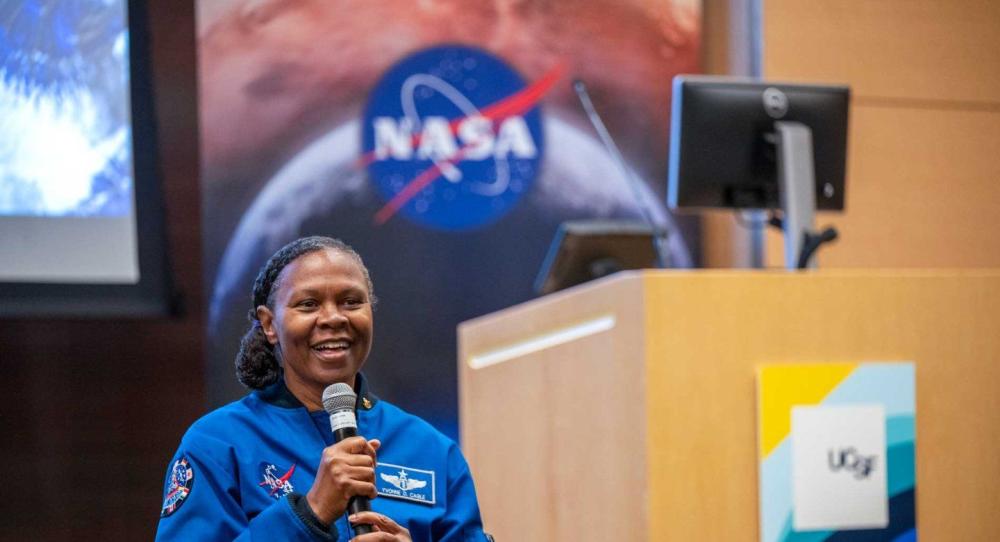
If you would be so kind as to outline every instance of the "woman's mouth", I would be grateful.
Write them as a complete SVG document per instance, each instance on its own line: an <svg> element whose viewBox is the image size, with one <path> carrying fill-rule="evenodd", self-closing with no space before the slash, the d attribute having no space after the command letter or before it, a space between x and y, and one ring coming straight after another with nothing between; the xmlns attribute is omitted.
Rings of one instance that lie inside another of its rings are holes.
<svg viewBox="0 0 1000 542"><path fill-rule="evenodd" d="M347 353L350 349L352 342L345 339L325 341L312 346L312 349L320 359L331 359L338 358Z"/></svg>

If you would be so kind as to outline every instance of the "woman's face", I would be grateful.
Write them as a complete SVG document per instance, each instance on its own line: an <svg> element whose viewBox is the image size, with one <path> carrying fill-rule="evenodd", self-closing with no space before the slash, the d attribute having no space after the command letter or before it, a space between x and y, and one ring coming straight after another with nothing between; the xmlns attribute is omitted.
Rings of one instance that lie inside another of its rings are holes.
<svg viewBox="0 0 1000 542"><path fill-rule="evenodd" d="M301 256L283 268L275 284L273 310L263 306L257 308L258 317L267 338L280 352L287 387L302 401L303 395L318 402L323 389L331 383L343 382L353 386L355 376L367 359L373 339L373 319L370 294L365 276L360 266L351 256L332 249L322 249Z"/></svg>

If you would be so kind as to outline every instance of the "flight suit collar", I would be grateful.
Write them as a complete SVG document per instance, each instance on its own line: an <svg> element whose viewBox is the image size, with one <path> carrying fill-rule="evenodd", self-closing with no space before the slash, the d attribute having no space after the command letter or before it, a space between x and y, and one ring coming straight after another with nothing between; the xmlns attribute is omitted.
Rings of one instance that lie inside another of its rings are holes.
<svg viewBox="0 0 1000 542"><path fill-rule="evenodd" d="M282 375L275 383L254 392L265 402L274 406L287 409L304 408L303 404L288 390ZM371 410L380 399L371 392L366 378L359 372L355 379L355 392L357 396L355 410Z"/></svg>

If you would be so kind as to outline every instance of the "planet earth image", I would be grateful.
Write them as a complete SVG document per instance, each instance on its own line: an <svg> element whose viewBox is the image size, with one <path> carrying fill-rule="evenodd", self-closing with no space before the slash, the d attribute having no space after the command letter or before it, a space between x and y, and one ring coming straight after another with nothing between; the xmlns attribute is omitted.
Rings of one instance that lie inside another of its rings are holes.
<svg viewBox="0 0 1000 542"><path fill-rule="evenodd" d="M0 3L0 114L0 216L122 216L131 213L133 185L128 64L128 35L124 0L111 1L81 0L28 0Z"/></svg>

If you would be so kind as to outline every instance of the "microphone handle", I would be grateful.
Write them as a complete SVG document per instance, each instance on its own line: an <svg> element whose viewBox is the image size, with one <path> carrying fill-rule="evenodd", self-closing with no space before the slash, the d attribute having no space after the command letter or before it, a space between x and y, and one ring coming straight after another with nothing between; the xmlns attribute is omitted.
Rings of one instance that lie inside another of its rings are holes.
<svg viewBox="0 0 1000 542"><path fill-rule="evenodd" d="M348 510L349 514L355 514L357 513L371 510L370 504L368 498L360 496L355 496L350 499L348 505ZM352 527L356 536L374 532L373 526L369 524L353 524Z"/></svg>
<svg viewBox="0 0 1000 542"><path fill-rule="evenodd" d="M336 443L348 438L358 436L357 428L352 426L346 426L338 428L334 432L334 442Z"/></svg>
<svg viewBox="0 0 1000 542"><path fill-rule="evenodd" d="M356 496L351 498L348 503L348 514L354 514L366 511L371 511L370 503L368 498L363 496ZM336 429L334 432L334 442L339 442L347 438L358 436L356 427L347 426ZM369 524L357 524L352 526L356 536L369 533L374 532L373 527Z"/></svg>

